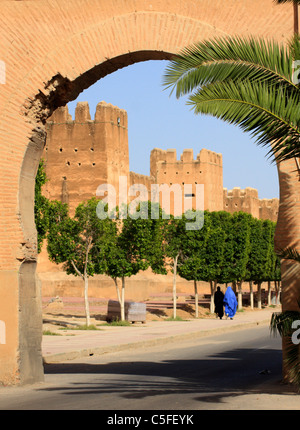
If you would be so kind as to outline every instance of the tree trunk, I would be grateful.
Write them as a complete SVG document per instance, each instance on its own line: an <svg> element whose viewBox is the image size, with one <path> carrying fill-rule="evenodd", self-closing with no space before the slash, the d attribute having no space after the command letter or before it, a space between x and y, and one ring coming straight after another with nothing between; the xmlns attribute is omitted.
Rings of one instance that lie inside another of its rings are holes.
<svg viewBox="0 0 300 430"><path fill-rule="evenodd" d="M232 288L235 294L236 294L236 281L233 281L232 284Z"/></svg>
<svg viewBox="0 0 300 430"><path fill-rule="evenodd" d="M261 297L261 282L258 282L257 287L257 306L260 310L262 308Z"/></svg>
<svg viewBox="0 0 300 430"><path fill-rule="evenodd" d="M300 197L300 184L298 171L295 168L295 159L277 163L277 168L279 176L280 196L280 202L275 233L275 249L285 249L290 246L294 247L298 251L300 251L299 233L300 229L299 207ZM300 292L300 263L289 260L281 260L281 277L280 300L283 312L288 311L300 311L298 303ZM284 340L282 344L284 359L286 352L286 345ZM284 360L283 361L283 367L285 367Z"/></svg>
<svg viewBox="0 0 300 430"><path fill-rule="evenodd" d="M116 287L117 297L120 307L120 318L123 322L122 315L123 315L125 320L124 312L122 312L122 310L124 307L124 299L121 298L124 297L123 289L121 286L121 295L120 292L117 280L117 278L113 278L114 282ZM123 278L122 280L122 286L123 284Z"/></svg>
<svg viewBox="0 0 300 430"><path fill-rule="evenodd" d="M86 256L86 260L84 272L83 274L80 272L76 266L75 262L72 260L71 259L71 264L72 264L77 274L83 279L84 283L84 295L85 307L86 321L86 325L89 326L90 324L90 313L89 309L88 292L88 283L87 264L87 258ZM87 254L88 256L89 249L87 250Z"/></svg>
<svg viewBox="0 0 300 430"><path fill-rule="evenodd" d="M280 289L280 281L274 281L275 293L276 302L275 300L276 305L279 305L280 303L280 293L279 295Z"/></svg>
<svg viewBox="0 0 300 430"><path fill-rule="evenodd" d="M294 33L295 35L298 34L298 4L294 2L293 4L294 18Z"/></svg>
<svg viewBox="0 0 300 430"><path fill-rule="evenodd" d="M121 314L121 321L125 321L125 278L126 277L122 276L122 281L121 298L120 308Z"/></svg>
<svg viewBox="0 0 300 430"><path fill-rule="evenodd" d="M118 278L113 278L116 288L117 296L118 301L121 307L121 298L118 284L117 279Z"/></svg>
<svg viewBox="0 0 300 430"><path fill-rule="evenodd" d="M210 308L210 312L213 313L214 313L215 308L214 303L214 294L216 290L217 282L215 281L210 281L211 295Z"/></svg>
<svg viewBox="0 0 300 430"><path fill-rule="evenodd" d="M249 282L250 290L250 306L252 310L254 307L254 303L253 288L253 282L251 281Z"/></svg>
<svg viewBox="0 0 300 430"><path fill-rule="evenodd" d="M85 305L86 321L86 325L89 326L90 324L90 312L89 308L88 291L88 277L85 273L84 278L84 291Z"/></svg>
<svg viewBox="0 0 300 430"><path fill-rule="evenodd" d="M195 301L195 317L198 318L198 295L197 282L198 281L194 280L194 285Z"/></svg>
<svg viewBox="0 0 300 430"><path fill-rule="evenodd" d="M268 306L272 305L271 304L271 281L268 281Z"/></svg>
<svg viewBox="0 0 300 430"><path fill-rule="evenodd" d="M241 310L242 308L242 281L238 282L238 310Z"/></svg>
<svg viewBox="0 0 300 430"><path fill-rule="evenodd" d="M173 259L173 317L175 320L176 316L177 298L176 295L176 281L177 269L178 255L174 258Z"/></svg>

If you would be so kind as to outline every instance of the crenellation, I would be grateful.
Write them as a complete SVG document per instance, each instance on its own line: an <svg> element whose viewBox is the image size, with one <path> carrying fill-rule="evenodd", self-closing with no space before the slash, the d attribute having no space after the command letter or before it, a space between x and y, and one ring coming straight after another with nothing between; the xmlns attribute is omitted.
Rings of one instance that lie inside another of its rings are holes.
<svg viewBox="0 0 300 430"><path fill-rule="evenodd" d="M224 165L223 164L222 158L222 154L213 152L213 151L205 149L207 148L202 148L198 154L197 155L197 160L202 163L209 163L214 164L220 166Z"/></svg>
<svg viewBox="0 0 300 430"><path fill-rule="evenodd" d="M274 198L272 199L259 199L257 190L253 188L249 187L245 188L244 190L238 187L235 187L231 190L223 189L224 210L232 213L240 211L244 212L249 213L255 217L261 219L269 219L276 223L278 215L279 203L279 199Z"/></svg>
<svg viewBox="0 0 300 430"><path fill-rule="evenodd" d="M76 107L75 110L75 123L84 123L88 121L91 121L91 118L89 106L88 102L78 102Z"/></svg>
<svg viewBox="0 0 300 430"><path fill-rule="evenodd" d="M176 149L167 149L166 152L166 156L164 161L167 163L176 163L177 161L177 154Z"/></svg>
<svg viewBox="0 0 300 430"><path fill-rule="evenodd" d="M180 158L180 160L184 163L190 163L194 162L193 154L193 150L191 149L185 149L182 154Z"/></svg>
<svg viewBox="0 0 300 430"><path fill-rule="evenodd" d="M129 167L127 123L127 115L125 111L103 101L96 106L95 120L91 120L89 104L85 102L78 102L75 109L75 120L69 121L68 107L58 108L47 125L48 132L46 145L43 156L45 162L46 172L50 180L44 187L44 191L48 198L61 200L66 198L66 188L71 214L80 202L87 199L96 194L97 187L103 183L112 183L118 191L118 182L119 176L128 175Z"/></svg>
<svg viewBox="0 0 300 430"><path fill-rule="evenodd" d="M48 120L47 123L65 123L71 120L69 119L72 118L69 113L68 106L66 105L67 106L60 107L56 109Z"/></svg>
<svg viewBox="0 0 300 430"><path fill-rule="evenodd" d="M210 210L225 210L230 212L243 211L249 213L258 218L267 218L276 220L278 212L278 199L259 199L257 190L251 187L242 188L236 187L230 190L223 189L223 169L222 154L216 153L205 148L200 150L194 160L193 149L184 149L178 161L176 149L166 149L154 148L150 155L150 176L144 175L129 171L129 158L127 126L128 122L127 111L102 100L97 104L94 119L91 119L89 104L85 102L78 102L75 111L75 119L70 121L71 116L67 106L58 108L48 121L48 136L44 154L46 162L46 171L50 181L45 187L45 192L49 198L54 198L68 201L73 211L79 202L96 194L97 187L103 183L109 183L113 185L118 193L119 187L119 177L124 176L128 178L128 188L136 183L143 184L150 191L152 184L166 184L170 187L175 184L179 184L182 188L182 198L185 197L184 186L191 186L192 204L195 208L196 185L204 184L204 208Z"/></svg>
<svg viewBox="0 0 300 430"><path fill-rule="evenodd" d="M118 107L104 101L102 101L97 104L94 119L95 123L109 123L116 126L122 127L127 129L128 123L127 112L123 109L118 108Z"/></svg>

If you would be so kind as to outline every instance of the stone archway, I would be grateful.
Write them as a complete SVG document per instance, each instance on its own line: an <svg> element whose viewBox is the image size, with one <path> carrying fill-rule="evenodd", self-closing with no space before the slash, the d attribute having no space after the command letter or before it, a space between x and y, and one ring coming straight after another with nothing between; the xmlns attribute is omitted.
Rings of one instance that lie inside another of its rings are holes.
<svg viewBox="0 0 300 430"><path fill-rule="evenodd" d="M213 3L209 0L198 2L191 0L115 0L112 8L110 0L38 0L34 2L22 1L18 2L6 1L1 2L1 39L0 56L2 71L0 89L0 147L1 183L0 198L1 202L0 221L0 320L4 321L6 330L5 343L0 344L0 383L13 384L33 382L43 380L41 345L41 331L42 327L39 288L35 280L37 249L33 212L35 175L45 140L45 121L55 109L76 98L79 93L105 75L133 63L150 59L168 59L186 46L201 39L227 35L257 35L274 38L285 43L293 31L293 17L289 5L276 6L272 0L218 0ZM276 235L279 246L298 244L300 224L297 219L300 191L293 163L289 162L279 166L280 200L279 220ZM286 292L285 308L294 308L299 287L294 265L283 269L283 285Z"/></svg>

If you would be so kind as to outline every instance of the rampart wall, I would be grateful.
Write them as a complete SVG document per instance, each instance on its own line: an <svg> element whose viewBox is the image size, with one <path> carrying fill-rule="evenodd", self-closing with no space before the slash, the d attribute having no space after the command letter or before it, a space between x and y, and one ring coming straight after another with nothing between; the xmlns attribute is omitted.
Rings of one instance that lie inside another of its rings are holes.
<svg viewBox="0 0 300 430"><path fill-rule="evenodd" d="M232 213L240 211L248 213L259 219L269 219L274 222L278 221L277 220L279 207L279 200L275 198L273 199L258 199L258 192L255 188L248 187L243 190L238 187L236 187L231 190L224 189L224 196L223 194L224 202L224 210Z"/></svg>
<svg viewBox="0 0 300 430"><path fill-rule="evenodd" d="M185 47L198 42L225 35L244 37L255 36L287 44L293 33L293 16L290 3L279 5L272 0L230 0L214 2L210 0L174 0L170 1L154 0L150 2L143 0L94 0L66 1L40 0L36 1L1 1L1 33L0 56L2 63L0 102L1 180L1 192L0 235L1 239L0 260L0 292L1 296L0 313L7 329L7 343L0 348L0 380L3 384L40 382L43 376L41 345L42 340L41 307L39 297L40 288L36 281L37 244L34 220L34 187L37 168L45 142L46 120L58 108L77 98L81 92L103 77L119 69L140 61L170 59ZM276 233L276 247L295 246L299 251L299 225L300 184L293 159L279 164L278 169L280 188L280 208ZM286 262L282 264L283 310L299 310L297 302L300 286L299 268L297 263Z"/></svg>
<svg viewBox="0 0 300 430"><path fill-rule="evenodd" d="M49 198L68 202L70 206L70 212L74 213L76 206L83 201L95 196L98 186L104 183L112 184L115 188L117 193L119 192L119 176L129 176L128 133L127 112L103 101L97 105L94 120L91 119L88 102L79 102L76 107L74 121L69 114L67 106L57 109L47 123L47 136L46 145L43 155L45 161L46 173L49 179L44 189L45 195Z"/></svg>
<svg viewBox="0 0 300 430"><path fill-rule="evenodd" d="M170 212L177 215L176 210L182 211L185 202L191 207L196 208L196 202L202 201L198 194L204 191L203 208L212 211L225 210L232 213L238 211L247 212L258 218L269 218L276 222L278 210L278 199L266 200L259 200L257 190L252 188L227 190L223 188L223 172L222 155L203 148L194 159L193 149L185 149L177 159L176 149L152 149L150 156L150 176L129 171L128 128L127 111L101 101L97 106L94 119L91 118L88 102L77 103L73 120L66 107L58 108L47 122L47 140L43 155L45 162L47 176L49 180L45 186L44 193L49 198L69 203L71 215L79 203L96 195L99 184L110 184L115 188L118 205L119 177L125 177L127 181L127 200L131 201L138 192L129 195L129 187L140 183L147 191L150 198L151 186L166 184L170 191L174 185L181 186L181 201L174 199L174 194L170 192ZM42 284L43 295L49 296L78 294L82 293L80 278L65 275L61 266L49 262L45 245L38 259L38 271ZM128 288L133 297L142 298L147 291L171 287L171 280L167 277L159 277L148 272L128 280ZM105 276L96 276L91 281L90 295L114 297L115 289L113 282ZM190 288L190 283L180 279L181 288ZM148 286L143 293L136 286L141 283ZM160 193L160 202L164 210L168 209ZM196 187L202 184L202 189Z"/></svg>
<svg viewBox="0 0 300 430"><path fill-rule="evenodd" d="M222 155L213 152L203 148L194 160L193 149L185 149L178 160L175 149L164 150L156 148L152 150L150 158L150 175L154 178L154 182L161 185L166 184L170 187L178 184L182 190L182 201L196 210L198 201L200 205L200 194L204 194L202 208L213 211L223 209L223 176ZM173 199L171 207L175 209L170 212L177 215L181 215L184 204L175 208L174 203ZM202 184L204 188L196 187Z"/></svg>

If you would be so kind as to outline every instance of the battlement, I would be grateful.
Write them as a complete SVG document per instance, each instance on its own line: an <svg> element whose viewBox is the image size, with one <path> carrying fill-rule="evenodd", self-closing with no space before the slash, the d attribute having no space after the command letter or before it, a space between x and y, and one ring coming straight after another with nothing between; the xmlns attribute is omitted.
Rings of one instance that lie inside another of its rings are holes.
<svg viewBox="0 0 300 430"><path fill-rule="evenodd" d="M240 211L250 213L255 217L261 219L269 219L275 222L277 221L279 206L279 199L275 198L271 199L259 199L257 190L253 188L249 187L243 189L236 187L231 190L223 189L224 210L232 213Z"/></svg>
<svg viewBox="0 0 300 430"><path fill-rule="evenodd" d="M113 184L118 191L119 176L127 176L129 171L128 135L127 124L127 111L102 101L96 107L94 119L91 118L90 109L88 102L80 102L76 104L74 120L70 114L67 106L61 107L56 110L47 122L47 139L43 157L45 161L46 172L51 182L45 186L46 195L51 199L69 201L71 212L82 201L87 199L96 194L97 187L103 183Z"/></svg>
<svg viewBox="0 0 300 430"><path fill-rule="evenodd" d="M151 151L150 160L150 166L151 176L155 176L158 168L158 165L163 163L168 164L177 164L177 168L182 164L190 163L191 164L207 163L222 167L222 154L216 153L212 151L208 150L204 148L198 153L196 158L194 160L193 149L184 149L178 160L177 157L176 149L169 149L165 150L157 148L155 148Z"/></svg>
<svg viewBox="0 0 300 430"><path fill-rule="evenodd" d="M128 128L128 123L127 114L126 110L120 108L109 103L102 101L97 104L95 113L93 121L91 118L90 109L88 102L78 102L75 109L75 116L74 121L71 114L69 113L68 106L59 107L52 115L48 120L48 124L60 124L64 123L69 124L97 123L109 123L116 126Z"/></svg>
<svg viewBox="0 0 300 430"><path fill-rule="evenodd" d="M223 166L222 155L222 154L203 148L197 156L197 161L198 161L202 163L207 163L214 164L221 167Z"/></svg>
<svg viewBox="0 0 300 430"><path fill-rule="evenodd" d="M227 190L226 188L222 189L224 190L224 198L246 198L248 197L253 198L257 198L258 200L258 191L255 189L251 187L247 187L244 189L239 188L241 187L235 187L231 190Z"/></svg>
<svg viewBox="0 0 300 430"><path fill-rule="evenodd" d="M197 185L202 185L204 192L204 208L213 211L224 210L232 213L238 211L247 212L258 218L277 220L279 199L259 199L257 190L250 187L243 189L236 187L231 190L223 189L223 174L222 155L204 148L194 157L193 149L184 149L178 158L176 149L165 149L155 148L151 151L150 160L150 176L129 172L128 130L127 111L111 104L101 101L96 106L94 118L91 117L89 102L80 102L76 104L74 120L70 114L67 106L61 107L56 110L47 122L47 140L43 156L45 161L47 175L50 179L45 188L46 195L50 198L69 202L71 210L75 208L77 204L95 194L98 186L104 183L113 184L118 195L119 176L127 176L129 186L137 183L145 185L149 192L152 184L180 185L182 189L182 198L189 197L194 205L200 189ZM190 191L185 191L188 185Z"/></svg>

